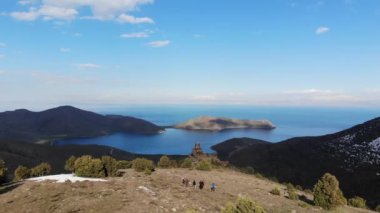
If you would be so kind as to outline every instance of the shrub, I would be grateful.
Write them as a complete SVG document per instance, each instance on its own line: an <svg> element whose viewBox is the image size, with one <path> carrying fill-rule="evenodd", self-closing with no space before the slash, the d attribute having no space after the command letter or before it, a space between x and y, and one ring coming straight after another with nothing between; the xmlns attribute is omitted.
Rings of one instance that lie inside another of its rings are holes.
<svg viewBox="0 0 380 213"><path fill-rule="evenodd" d="M303 190L302 186L298 185L297 184L295 188L300 191L304 191Z"/></svg>
<svg viewBox="0 0 380 213"><path fill-rule="evenodd" d="M265 210L259 205L254 201L244 198L239 198L233 203L229 203L226 207L222 212L223 213L265 213Z"/></svg>
<svg viewBox="0 0 380 213"><path fill-rule="evenodd" d="M132 162L125 160L122 160L118 161L118 168L121 169L128 169L132 167Z"/></svg>
<svg viewBox="0 0 380 213"><path fill-rule="evenodd" d="M136 158L136 159L132 161L132 167L135 171L139 172L143 172L148 169L151 171L153 171L154 167L154 165L153 161L143 158Z"/></svg>
<svg viewBox="0 0 380 213"><path fill-rule="evenodd" d="M254 168L250 166L246 167L240 170L244 173L249 174L254 174L255 172Z"/></svg>
<svg viewBox="0 0 380 213"><path fill-rule="evenodd" d="M366 200L360 197L356 196L354 197L349 199L348 202L349 205L354 207L361 208L367 208L366 205Z"/></svg>
<svg viewBox="0 0 380 213"><path fill-rule="evenodd" d="M196 168L198 170L206 171L210 171L212 168L212 166L210 162L206 160L201 160L201 161L197 163Z"/></svg>
<svg viewBox="0 0 380 213"><path fill-rule="evenodd" d="M24 166L18 166L15 171L14 173L14 177L15 181L18 181L26 179L30 177L31 175L31 170Z"/></svg>
<svg viewBox="0 0 380 213"><path fill-rule="evenodd" d="M380 204L376 206L375 211L380 212Z"/></svg>
<svg viewBox="0 0 380 213"><path fill-rule="evenodd" d="M298 193L297 195L296 190L294 186L290 183L289 183L285 185L287 186L288 197L289 199L294 200L298 200L299 198Z"/></svg>
<svg viewBox="0 0 380 213"><path fill-rule="evenodd" d="M64 168L66 171L73 172L75 171L74 166L75 166L75 162L77 158L75 156L71 156L66 162Z"/></svg>
<svg viewBox="0 0 380 213"><path fill-rule="evenodd" d="M165 155L161 157L158 163L158 166L162 168L170 168L171 166L171 162L169 157Z"/></svg>
<svg viewBox="0 0 380 213"><path fill-rule="evenodd" d="M4 161L0 159L0 183L1 183L5 182L6 178L7 169Z"/></svg>
<svg viewBox="0 0 380 213"><path fill-rule="evenodd" d="M50 164L49 164L45 162L43 163L42 163L32 168L31 171L30 175L33 177L45 176L50 174L52 169Z"/></svg>
<svg viewBox="0 0 380 213"><path fill-rule="evenodd" d="M254 174L256 178L261 179L265 179L265 177L260 173L256 173Z"/></svg>
<svg viewBox="0 0 380 213"><path fill-rule="evenodd" d="M152 170L154 169L145 168L144 170L144 174L149 175L153 174L152 173Z"/></svg>
<svg viewBox="0 0 380 213"><path fill-rule="evenodd" d="M105 173L102 161L99 159L93 159L92 156L86 155L77 159L74 166L76 175L82 177L93 177L97 178L101 177L105 177Z"/></svg>
<svg viewBox="0 0 380 213"><path fill-rule="evenodd" d="M113 177L117 176L117 172L119 168L119 165L117 160L109 156L104 156L101 158L101 162L102 162L105 174L106 177L111 176L109 177Z"/></svg>
<svg viewBox="0 0 380 213"><path fill-rule="evenodd" d="M281 194L280 190L277 188L275 188L270 191L271 194L280 196Z"/></svg>
<svg viewBox="0 0 380 213"><path fill-rule="evenodd" d="M344 205L348 202L346 200L344 197L342 192L339 187L339 182L336 178L336 177L328 173L327 173L323 175L323 176L317 183L314 187L314 201L315 205L320 206L323 208L328 210L336 208L337 206Z"/></svg>
<svg viewBox="0 0 380 213"><path fill-rule="evenodd" d="M214 158L212 158L211 157L210 162L213 168L218 168L223 166L222 162L218 159Z"/></svg>
<svg viewBox="0 0 380 213"><path fill-rule="evenodd" d="M184 160L181 164L181 168L192 168L192 160L189 158L188 158L184 159Z"/></svg>
<svg viewBox="0 0 380 213"><path fill-rule="evenodd" d="M176 160L171 160L170 163L171 167L174 168L178 168L178 164Z"/></svg>

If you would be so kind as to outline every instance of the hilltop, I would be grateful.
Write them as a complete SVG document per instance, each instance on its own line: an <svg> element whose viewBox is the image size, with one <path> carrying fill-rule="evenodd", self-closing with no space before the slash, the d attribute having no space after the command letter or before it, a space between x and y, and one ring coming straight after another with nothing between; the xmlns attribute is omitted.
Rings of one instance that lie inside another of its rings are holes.
<svg viewBox="0 0 380 213"><path fill-rule="evenodd" d="M198 118L192 119L174 126L175 128L180 129L190 130L211 131L219 131L231 129L272 129L276 127L268 120L246 120L217 117L203 116Z"/></svg>
<svg viewBox="0 0 380 213"><path fill-rule="evenodd" d="M326 172L336 175L340 182L342 190L347 197L358 196L364 197L368 202L368 204L374 206L380 203L380 152L380 118L377 118L337 133L315 137L301 137L289 139L278 143L273 143L247 138L238 138L229 140L212 147L218 153L218 157L238 167L252 167L257 171L268 177L275 177L281 182L289 182L300 185L306 188L311 188L316 181Z"/></svg>
<svg viewBox="0 0 380 213"><path fill-rule="evenodd" d="M134 212L184 212L190 209L194 209L198 212L220 212L227 202L234 201L239 195L255 200L269 212L325 212L319 208L309 205L307 199L312 199L311 195L299 191L298 193L307 197L306 202L286 199L285 186L270 181L259 179L252 175L245 174L228 169L219 169L205 172L196 170L182 169L158 169L152 175L148 176L128 169L125 176L117 178L107 178L108 182L86 182L68 183L38 182L26 181L7 192L0 195L0 204L3 213L16 211L21 212ZM206 188L202 190L182 186L181 181L183 177L193 180L203 179L206 184ZM366 210L353 208L346 206L338 208L337 212L371 212ZM280 188L282 196L278 196L268 193L275 187ZM217 192L211 192L209 186L212 181L217 184Z"/></svg>
<svg viewBox="0 0 380 213"><path fill-rule="evenodd" d="M93 137L111 134L118 132L148 134L156 134L164 130L164 129L144 120L126 116L112 115L102 115L80 109L70 106L62 106L59 107L39 112L32 112L26 109L22 109L0 113L0 139L15 140L30 142L44 142L56 139L83 137Z"/></svg>

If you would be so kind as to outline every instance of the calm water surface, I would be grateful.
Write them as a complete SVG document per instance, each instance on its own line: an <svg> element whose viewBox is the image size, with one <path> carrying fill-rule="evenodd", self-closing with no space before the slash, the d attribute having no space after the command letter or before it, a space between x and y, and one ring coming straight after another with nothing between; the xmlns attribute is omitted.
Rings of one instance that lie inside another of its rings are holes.
<svg viewBox="0 0 380 213"><path fill-rule="evenodd" d="M155 135L141 135L120 133L101 137L85 139L73 139L60 141L56 141L54 145L77 144L85 145L94 144L110 146L134 153L149 154L188 154L191 150L195 143L201 143L204 150L212 153L211 146L229 139L239 137L249 137L274 142L278 142L292 137L305 136L314 136L332 133L342 130L363 122L380 116L380 109L316 108L264 107L234 106L180 106L140 106L118 107L99 109L91 109L97 112L104 114L116 114L133 116L144 119L159 125L171 125L179 123L195 117L205 115L226 117L244 119L267 119L273 122L278 128L271 130L231 130L219 132L200 132L171 129L167 129L166 133Z"/></svg>

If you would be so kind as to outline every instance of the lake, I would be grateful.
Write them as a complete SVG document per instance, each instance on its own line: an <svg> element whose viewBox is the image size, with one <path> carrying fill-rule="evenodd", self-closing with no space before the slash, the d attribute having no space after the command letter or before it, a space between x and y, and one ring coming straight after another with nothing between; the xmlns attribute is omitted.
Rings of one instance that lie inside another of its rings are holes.
<svg viewBox="0 0 380 213"><path fill-rule="evenodd" d="M201 143L204 151L211 153L210 146L232 138L245 137L260 139L272 142L277 142L294 137L305 136L315 136L337 132L363 122L380 116L380 109L335 108L288 107L262 107L240 106L232 106L164 105L159 106L155 105L133 105L135 106L121 107L93 108L95 109L89 109L102 114L112 114L127 115L137 117L164 126L176 124L200 116L205 115L243 119L267 119L273 122L277 128L273 130L231 130L219 132L201 132L171 129L167 129L163 134L153 135L143 135L119 133L95 138L77 139L61 140L53 143L58 146L69 144L74 144L87 145L91 144L104 145L135 153L146 154L189 154L195 143Z"/></svg>

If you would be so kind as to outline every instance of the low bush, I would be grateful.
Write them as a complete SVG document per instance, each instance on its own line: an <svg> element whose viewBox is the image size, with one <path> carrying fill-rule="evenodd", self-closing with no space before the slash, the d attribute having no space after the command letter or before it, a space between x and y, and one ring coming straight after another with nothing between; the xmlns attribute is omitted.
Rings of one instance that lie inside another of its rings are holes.
<svg viewBox="0 0 380 213"><path fill-rule="evenodd" d="M246 167L241 169L241 170L243 173L250 174L254 174L255 172L254 168L250 166Z"/></svg>
<svg viewBox="0 0 380 213"><path fill-rule="evenodd" d="M317 183L314 187L314 204L328 210L333 209L339 206L347 204L347 200L344 197L342 192L339 187L339 182L336 178L336 177L328 173L327 173L322 176L322 177Z"/></svg>
<svg viewBox="0 0 380 213"><path fill-rule="evenodd" d="M164 168L170 168L171 166L171 162L169 157L165 155L161 157L157 165L159 166L157 167Z"/></svg>
<svg viewBox="0 0 380 213"><path fill-rule="evenodd" d="M271 194L280 196L281 194L280 190L277 188L275 188L270 191Z"/></svg>
<svg viewBox="0 0 380 213"><path fill-rule="evenodd" d="M136 158L136 159L132 161L132 167L135 171L139 172L143 172L147 170L153 171L154 169L154 165L153 161L143 158Z"/></svg>
<svg viewBox="0 0 380 213"><path fill-rule="evenodd" d="M302 186L298 185L297 184L295 188L300 191L304 191L303 190Z"/></svg>
<svg viewBox="0 0 380 213"><path fill-rule="evenodd" d="M349 205L357 208L367 208L366 204L366 200L360 197L356 196L354 197L349 199L348 202Z"/></svg>
<svg viewBox="0 0 380 213"><path fill-rule="evenodd" d="M118 168L121 169L128 169L132 168L132 162L130 161L125 160L121 160L119 161L118 162Z"/></svg>
<svg viewBox="0 0 380 213"><path fill-rule="evenodd" d="M256 178L261 179L262 179L262 180L266 178L260 173L256 173L254 174Z"/></svg>
<svg viewBox="0 0 380 213"><path fill-rule="evenodd" d="M233 203L229 203L222 212L223 213L265 213L265 210L258 204L254 201L244 198L239 198Z"/></svg>
<svg viewBox="0 0 380 213"><path fill-rule="evenodd" d="M42 163L36 166L31 169L30 175L33 177L45 176L50 174L52 169L50 164L49 164L45 162L43 163Z"/></svg>
<svg viewBox="0 0 380 213"><path fill-rule="evenodd" d="M178 168L178 164L176 160L170 160L170 164L172 168Z"/></svg>
<svg viewBox="0 0 380 213"><path fill-rule="evenodd" d="M206 160L201 160L201 161L197 163L196 168L198 170L206 171L210 171L212 168L212 166L210 162Z"/></svg>
<svg viewBox="0 0 380 213"><path fill-rule="evenodd" d="M192 168L192 160L189 158L185 158L187 159L184 159L180 166L182 168Z"/></svg>
<svg viewBox="0 0 380 213"><path fill-rule="evenodd" d="M376 206L375 211L380 212L380 204Z"/></svg>
<svg viewBox="0 0 380 213"><path fill-rule="evenodd" d="M287 188L288 196L289 199L294 200L298 200L299 198L298 193L297 195L296 189L291 183L287 183L289 184L286 184Z"/></svg>
<svg viewBox="0 0 380 213"><path fill-rule="evenodd" d="M117 160L109 156L104 156L101 158L101 162L102 162L106 178L107 177L113 177L117 176L117 172L119 169L119 165Z"/></svg>
<svg viewBox="0 0 380 213"><path fill-rule="evenodd" d="M6 181L6 179L7 169L4 161L0 159L0 183L2 183Z"/></svg>
<svg viewBox="0 0 380 213"><path fill-rule="evenodd" d="M98 178L105 177L105 169L104 169L102 161L99 159L95 159L88 155L86 155L76 159L74 166L76 175L82 177L93 177Z"/></svg>
<svg viewBox="0 0 380 213"><path fill-rule="evenodd" d="M18 166L14 172L14 179L15 181L19 181L29 178L31 175L31 170L28 168L24 166Z"/></svg>
<svg viewBox="0 0 380 213"><path fill-rule="evenodd" d="M71 156L68 160L66 160L64 168L65 170L70 172L74 172L75 170L74 165L75 167L75 162L77 158L75 156Z"/></svg>

